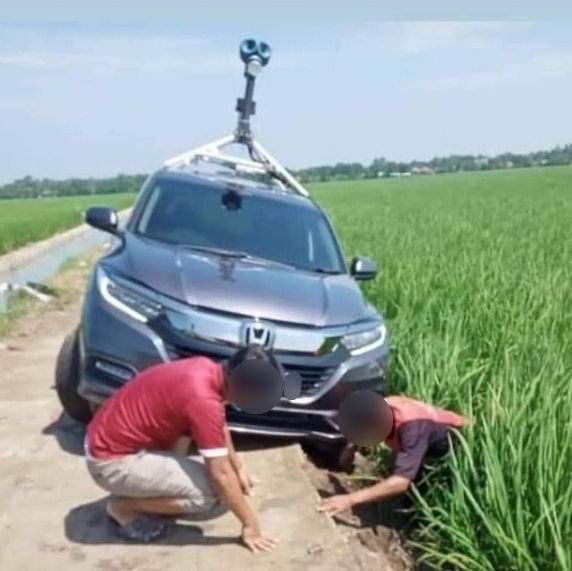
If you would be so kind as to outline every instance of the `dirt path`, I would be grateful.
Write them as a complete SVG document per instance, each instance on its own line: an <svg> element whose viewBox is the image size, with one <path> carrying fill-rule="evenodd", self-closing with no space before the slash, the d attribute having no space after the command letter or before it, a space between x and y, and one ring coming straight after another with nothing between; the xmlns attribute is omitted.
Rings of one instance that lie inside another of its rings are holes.
<svg viewBox="0 0 572 571"><path fill-rule="evenodd" d="M355 545L341 528L314 510L319 496L312 483L300 447L293 444L261 448L255 443L242 453L247 466L260 481L253 502L265 532L279 539L280 545L274 553L253 556L237 543L238 523L230 514L205 522L180 522L160 543L148 546L127 544L116 538L104 516L105 494L92 483L85 469L82 453L83 428L62 415L55 392L52 388L55 356L64 337L78 322L80 298L88 267L85 263L54 280L65 292L62 300L48 308L36 309L17 325L9 339L3 338L0 353L0 570L53 571L66 569L110 571L248 570L349 570L388 569L382 556Z"/></svg>

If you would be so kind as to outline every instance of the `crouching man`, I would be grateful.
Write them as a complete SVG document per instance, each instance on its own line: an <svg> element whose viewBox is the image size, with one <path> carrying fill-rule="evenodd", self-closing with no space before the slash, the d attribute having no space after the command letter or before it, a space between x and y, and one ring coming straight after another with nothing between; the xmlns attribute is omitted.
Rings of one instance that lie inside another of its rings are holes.
<svg viewBox="0 0 572 571"><path fill-rule="evenodd" d="M218 364L205 357L194 357L151 367L118 390L96 413L88 427L85 446L88 470L97 484L111 494L106 511L124 537L140 541L151 541L159 537L164 530L164 520L159 515L173 516L206 513L213 510L221 500L236 516L242 524L242 541L253 552L272 550L276 542L262 535L256 517L246 499L252 483L235 451L225 418L226 383L233 369L248 359L261 359L275 366L274 358L259 348L246 348L238 351L227 363ZM204 460L205 464L189 459L179 444L185 436L193 440Z"/></svg>
<svg viewBox="0 0 572 571"><path fill-rule="evenodd" d="M456 413L403 396L392 396L384 399L375 393L367 391L361 391L353 394L341 404L339 418L340 427L349 441L361 446L373 446L383 441L394 451L395 457L392 475L371 486L349 494L336 495L321 501L317 510L332 515L336 515L357 505L382 500L405 493L408 489L412 481L416 480L422 466L427 459L443 457L449 450L450 444L449 433L452 428L460 428L468 423L467 419Z"/></svg>

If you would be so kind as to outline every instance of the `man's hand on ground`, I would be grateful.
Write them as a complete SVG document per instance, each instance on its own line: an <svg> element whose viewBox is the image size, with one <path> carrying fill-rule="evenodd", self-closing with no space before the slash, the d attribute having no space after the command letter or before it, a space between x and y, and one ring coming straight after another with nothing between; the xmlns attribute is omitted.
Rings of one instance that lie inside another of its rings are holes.
<svg viewBox="0 0 572 571"><path fill-rule="evenodd" d="M242 490L245 495L251 495L251 490L256 483L255 479L248 474L244 468L242 468L237 471L237 476L239 480L240 484Z"/></svg>
<svg viewBox="0 0 572 571"><path fill-rule="evenodd" d="M343 495L336 495L321 501L318 507L318 511L333 516L352 508L354 504L351 494L345 494Z"/></svg>
<svg viewBox="0 0 572 571"><path fill-rule="evenodd" d="M248 549L254 553L258 553L262 551L271 551L276 545L276 541L262 536L259 529L255 527L243 527L242 536L242 541Z"/></svg>

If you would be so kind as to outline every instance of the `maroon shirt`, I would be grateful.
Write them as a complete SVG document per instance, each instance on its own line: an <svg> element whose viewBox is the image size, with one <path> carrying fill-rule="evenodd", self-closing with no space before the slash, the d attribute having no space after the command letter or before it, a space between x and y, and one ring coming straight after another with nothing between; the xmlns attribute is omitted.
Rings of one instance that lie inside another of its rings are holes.
<svg viewBox="0 0 572 571"><path fill-rule="evenodd" d="M429 457L439 457L445 455L449 449L449 442L448 438L449 426L425 419L409 421L399 428L399 450L396 455L392 474L406 478L411 481L415 480L425 459Z"/></svg>
<svg viewBox="0 0 572 571"><path fill-rule="evenodd" d="M224 382L222 367L206 357L194 357L151 367L123 386L98 410L88 427L87 433L88 451L96 459L116 458L146 450L169 450L180 436L190 436L204 457L227 456L225 433Z"/></svg>

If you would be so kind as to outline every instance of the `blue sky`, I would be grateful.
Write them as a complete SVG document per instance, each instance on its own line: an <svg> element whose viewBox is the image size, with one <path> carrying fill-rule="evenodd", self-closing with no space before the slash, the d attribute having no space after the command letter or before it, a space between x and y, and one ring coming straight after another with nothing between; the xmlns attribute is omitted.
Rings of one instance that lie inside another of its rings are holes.
<svg viewBox="0 0 572 571"><path fill-rule="evenodd" d="M393 22L310 18L306 21L246 18L215 20L211 17L180 19L177 24L164 19L133 19L130 23L78 18L76 23L60 24L39 19L33 23L16 18L0 24L0 183L29 174L40 177L97 176L150 171L168 157L231 131L235 124L234 104L244 85L236 48L242 38L252 36L267 40L274 48L274 57L257 86L258 112L254 119L255 133L266 146L291 167L346 161L370 162L376 155L398 160L422 159L450 153L499 153L507 150L526 151L572 142L572 22Z"/></svg>

